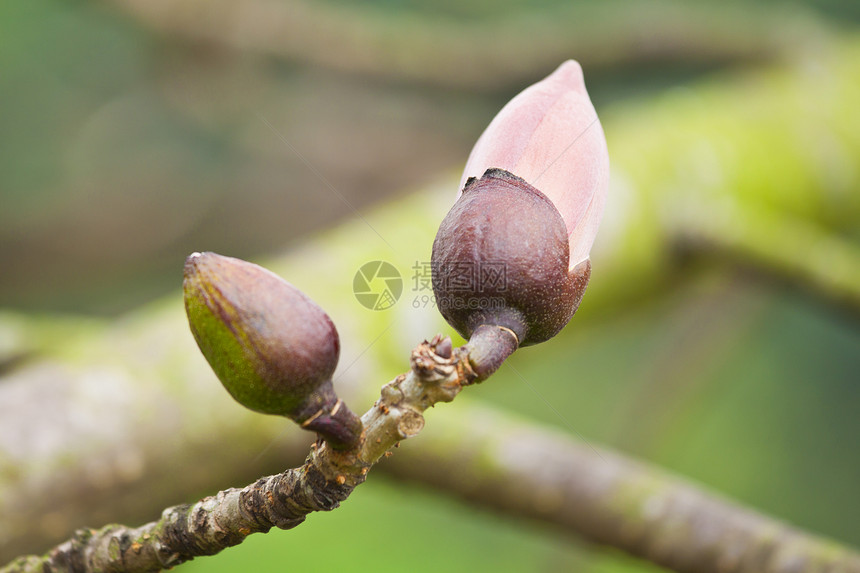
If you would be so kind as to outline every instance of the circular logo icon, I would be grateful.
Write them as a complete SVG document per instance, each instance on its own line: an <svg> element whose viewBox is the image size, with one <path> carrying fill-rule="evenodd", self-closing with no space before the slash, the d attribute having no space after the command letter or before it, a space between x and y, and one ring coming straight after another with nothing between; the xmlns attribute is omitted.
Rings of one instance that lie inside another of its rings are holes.
<svg viewBox="0 0 860 573"><path fill-rule="evenodd" d="M355 274L353 282L353 291L356 298L361 305L371 310L386 310L392 307L402 294L403 286L403 281L399 272L391 263L384 261L371 261L361 266Z"/></svg>

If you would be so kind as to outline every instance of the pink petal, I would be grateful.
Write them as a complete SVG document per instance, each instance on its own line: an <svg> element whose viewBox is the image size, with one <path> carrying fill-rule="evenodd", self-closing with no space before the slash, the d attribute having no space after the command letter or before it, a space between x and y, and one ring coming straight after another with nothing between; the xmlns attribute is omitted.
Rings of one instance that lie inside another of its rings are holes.
<svg viewBox="0 0 860 573"><path fill-rule="evenodd" d="M570 269L587 258L594 240L602 213L608 188L609 158L602 128L587 93L581 68L577 62L569 59L548 77L526 89L509 102L492 121L477 142L469 158L460 185L461 190L468 177L480 177L486 169L494 167L504 169L526 180L550 198L565 220L570 239Z"/></svg>

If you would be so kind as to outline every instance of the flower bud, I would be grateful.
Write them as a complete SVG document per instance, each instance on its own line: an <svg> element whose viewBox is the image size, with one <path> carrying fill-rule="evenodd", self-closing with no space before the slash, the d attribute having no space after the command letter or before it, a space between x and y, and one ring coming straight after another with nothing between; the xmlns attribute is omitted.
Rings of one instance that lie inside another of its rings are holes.
<svg viewBox="0 0 860 573"><path fill-rule="evenodd" d="M226 389L238 402L255 411L286 416L306 428L317 432L335 448L344 448L356 442L361 432L361 421L335 395L331 379L339 358L339 338L334 325L326 313L298 289L269 271L251 263L213 253L193 253L186 261L184 273L184 299L190 326L199 348Z"/></svg>
<svg viewBox="0 0 860 573"><path fill-rule="evenodd" d="M602 129L585 89L581 68L575 61L567 61L546 79L525 90L508 103L485 130L472 152L463 175L461 195L440 226L433 248L433 287L441 313L466 339L483 324L508 328L517 335L520 345L536 344L552 337L570 320L579 305L590 275L589 253L596 234L608 187L608 154Z"/></svg>

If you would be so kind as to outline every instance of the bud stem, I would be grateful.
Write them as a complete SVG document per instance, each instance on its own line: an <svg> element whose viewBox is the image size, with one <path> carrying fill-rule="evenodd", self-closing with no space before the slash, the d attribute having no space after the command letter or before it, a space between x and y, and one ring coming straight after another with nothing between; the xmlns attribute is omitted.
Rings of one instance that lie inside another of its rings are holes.
<svg viewBox="0 0 860 573"><path fill-rule="evenodd" d="M346 450L358 443L363 427L360 419L335 393L331 381L326 381L296 410L286 415L304 429L316 432L333 450Z"/></svg>
<svg viewBox="0 0 860 573"><path fill-rule="evenodd" d="M476 383L484 380L497 370L501 365L519 346L519 341L516 335L511 329L501 326L483 324L474 330L467 345L469 349L469 364L477 375Z"/></svg>
<svg viewBox="0 0 860 573"><path fill-rule="evenodd" d="M302 424L303 428L316 432L335 450L345 450L355 445L359 440L362 430L362 424L360 418L345 405L342 400L338 400L328 413L323 409Z"/></svg>

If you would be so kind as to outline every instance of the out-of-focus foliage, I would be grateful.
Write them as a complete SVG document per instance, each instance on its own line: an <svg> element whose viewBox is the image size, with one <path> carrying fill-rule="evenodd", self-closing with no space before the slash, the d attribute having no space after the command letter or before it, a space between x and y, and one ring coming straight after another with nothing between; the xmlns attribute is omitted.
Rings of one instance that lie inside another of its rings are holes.
<svg viewBox="0 0 860 573"><path fill-rule="evenodd" d="M611 153L627 170L616 177L613 199L634 214L608 219L597 246L623 238L623 267L598 266L574 325L550 343L520 353L489 382L463 398L487 401L667 466L774 515L854 545L860 545L860 462L854 437L860 434L860 325L833 307L730 266L676 265L666 234L685 197L708 198L708 208L724 205L707 188L732 190L734 202L791 214L855 243L860 235L856 156L844 154L857 141L860 113L845 104L858 89L856 55L830 59L831 50L853 50L834 40L855 35L860 12L856 1L750 2L475 2L228 2L239 18L199 17L200 3L119 0L102 3L15 0L0 4L0 307L112 314L179 287L183 256L201 248L249 258L301 244L314 230L346 219L352 227L337 240L376 241L364 224L373 203L423 186L450 171L452 181L481 129L508 98L566 56L583 60L590 91L607 129ZM468 571L477 569L643 571L649 566L566 539L537 525L492 516L432 494L371 478L337 513L315 516L295 531L258 536L240 548L184 566L187 571L353 566L389 570ZM404 368L405 350L440 324L415 321L391 330L392 315L366 312L366 339L389 361L392 375ZM300 272L324 274L331 291L320 298L349 298L353 271L363 260L344 260L345 269L309 268ZM34 344L45 346L90 323L67 321L33 333ZM446 556L424 555L423 539L441 534L453 539ZM399 512L410 512L424 527L408 532L391 530ZM252 11L268 5L287 17L285 21L254 20ZM785 117L784 109L806 109L790 126L765 120ZM658 143L678 150L658 160L646 151ZM818 131L818 122L842 123L838 137ZM713 179L729 164L739 184ZM793 155L817 154L811 162L772 161ZM806 76L771 71L781 66L807 69ZM740 86L748 86L749 98L726 100ZM307 35L292 43L279 27ZM429 254L429 244L396 249ZM359 522L361 536L343 540ZM672 271L671 289L659 273ZM388 217L421 217L393 210ZM380 258L394 257L380 242Z"/></svg>
<svg viewBox="0 0 860 573"><path fill-rule="evenodd" d="M253 58L233 51L178 38L156 36L104 4L40 1L3 3L0 9L0 152L0 305L37 309L58 309L79 312L117 312L173 288L177 275L176 259L202 247L244 256L274 250L377 199L413 187L460 160L483 119L474 111L489 108L484 98L413 86L392 86L269 58Z"/></svg>
<svg viewBox="0 0 860 573"><path fill-rule="evenodd" d="M569 56L585 64L596 104L681 84L716 67L790 56L792 50L813 49L829 27L844 24L853 10L848 2L840 13L816 5L663 1L649 4L624 1L577 3L434 3L254 2L205 4L128 0L103 3L13 0L0 6L0 264L0 304L24 308L113 313L169 290L175 281L175 258L201 247L241 256L269 252L383 197L408 191L435 177L441 169L459 168L479 131L510 96Z"/></svg>

